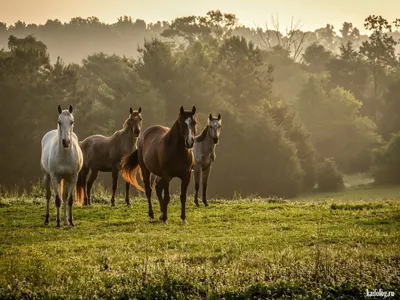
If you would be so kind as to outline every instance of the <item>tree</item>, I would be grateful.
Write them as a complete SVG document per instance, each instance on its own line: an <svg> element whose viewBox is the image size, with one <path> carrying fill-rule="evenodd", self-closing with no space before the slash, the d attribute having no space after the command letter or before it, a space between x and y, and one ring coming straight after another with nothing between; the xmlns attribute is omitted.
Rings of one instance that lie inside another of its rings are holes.
<svg viewBox="0 0 400 300"><path fill-rule="evenodd" d="M283 128L285 135L296 147L297 153L304 176L302 180L302 190L309 190L314 187L316 180L316 150L311 140L311 135L298 120L297 115L292 107L282 101L279 101L271 106L269 111L276 125Z"/></svg>
<svg viewBox="0 0 400 300"><path fill-rule="evenodd" d="M340 47L340 55L330 59L327 64L327 70L329 74L329 84L330 88L341 87L352 92L356 98L361 100L364 104L361 110L366 115L371 115L373 109L366 104L366 95L368 80L368 67L358 52L354 50L353 45L350 41Z"/></svg>
<svg viewBox="0 0 400 300"><path fill-rule="evenodd" d="M341 33L343 40L343 44L347 44L349 42L353 42L358 39L360 38L360 34L359 30L355 27L354 28L352 23L344 22L342 26L342 29L339 30Z"/></svg>
<svg viewBox="0 0 400 300"><path fill-rule="evenodd" d="M168 29L164 30L161 34L161 36L174 39L179 45L179 41L175 38L181 38L186 41L190 45L198 40L209 43L213 41L216 42L220 42L224 39L229 37L234 29L237 25L238 21L234 14L222 13L219 10L207 12L206 17L198 16L193 16L177 18L171 23Z"/></svg>
<svg viewBox="0 0 400 300"><path fill-rule="evenodd" d="M38 168L38 157L40 157L40 140L45 132L55 127L57 114L57 106L60 104L65 107L67 103L75 105L76 101L76 96L74 87L77 79L77 66L64 65L60 59L53 65L51 65L46 45L32 36L20 39L10 35L9 40L9 51L0 54L0 96L2 100L0 104L0 142L2 146L2 154L8 159L0 161L0 168L9 171L0 176L0 183L7 185L12 185L16 182L22 187L27 187L32 179L40 174L40 168ZM27 145L37 145L28 149Z"/></svg>
<svg viewBox="0 0 400 300"><path fill-rule="evenodd" d="M370 150L380 144L380 140L375 123L367 117L363 117L360 113L362 103L354 97L352 93L339 87L326 91L326 87L323 86L318 79L311 77L299 94L298 103L299 116L306 128L311 134L317 150L319 158L329 157L333 157L336 161L341 169L346 172L355 172L366 171L370 165Z"/></svg>
<svg viewBox="0 0 400 300"><path fill-rule="evenodd" d="M312 73L318 73L322 72L326 70L326 66L328 63L332 55L331 51L327 51L322 45L319 45L315 43L314 43L307 47L305 51L302 55L302 57L307 67L307 70L311 72Z"/></svg>
<svg viewBox="0 0 400 300"><path fill-rule="evenodd" d="M391 83L388 84L388 88L383 97L384 104L382 112L383 114L382 119L380 123L380 132L386 140L390 139L393 134L400 132L400 121L399 117L400 111L400 69L399 68L395 74L392 77Z"/></svg>
<svg viewBox="0 0 400 300"><path fill-rule="evenodd" d="M261 46L265 49L269 51L273 50L275 48L280 48L285 50L290 56L296 62L303 50L306 40L308 33L300 30L301 25L299 21L295 23L292 17L289 29L287 27L284 37L280 31L279 19L277 16L276 18L272 17L272 23L273 29L269 29L268 23L266 23L266 28L265 32L262 28L258 28L257 31L259 35L259 41Z"/></svg>
<svg viewBox="0 0 400 300"><path fill-rule="evenodd" d="M391 71L393 67L397 67L398 63L395 52L395 47L398 43L388 33L392 31L392 25L389 24L387 20L380 16L372 15L365 19L364 27L368 30L373 30L373 31L368 40L363 42L360 48L360 52L368 63L373 83L373 90L371 102L373 103L375 114L370 116L375 120L379 120L379 113L381 109L381 97L384 92L385 88L386 75Z"/></svg>

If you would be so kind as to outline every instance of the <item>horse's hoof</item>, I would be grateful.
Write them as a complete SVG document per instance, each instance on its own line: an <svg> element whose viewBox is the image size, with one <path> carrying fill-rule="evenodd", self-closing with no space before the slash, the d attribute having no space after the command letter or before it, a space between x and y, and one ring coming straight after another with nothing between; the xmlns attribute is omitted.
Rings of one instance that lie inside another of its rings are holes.
<svg viewBox="0 0 400 300"><path fill-rule="evenodd" d="M210 205L206 202L204 202L205 207L209 206Z"/></svg>
<svg viewBox="0 0 400 300"><path fill-rule="evenodd" d="M61 226L60 227L60 222L57 222L56 227L56 228L60 228Z"/></svg>
<svg viewBox="0 0 400 300"><path fill-rule="evenodd" d="M44 224L45 226L49 225L49 221L45 221Z"/></svg>
<svg viewBox="0 0 400 300"><path fill-rule="evenodd" d="M70 220L69 223L70 226L73 227L75 226L72 220Z"/></svg>
<svg viewBox="0 0 400 300"><path fill-rule="evenodd" d="M185 219L182 220L182 225L188 225L189 224L187 220Z"/></svg>
<svg viewBox="0 0 400 300"><path fill-rule="evenodd" d="M128 201L126 201L126 205L130 207L131 205L132 204Z"/></svg>
<svg viewBox="0 0 400 300"><path fill-rule="evenodd" d="M162 224L167 225L168 225L167 219L166 221L165 219L162 223Z"/></svg>
<svg viewBox="0 0 400 300"><path fill-rule="evenodd" d="M197 207L199 207L200 206L198 202L199 201L196 201L194 202Z"/></svg>
<svg viewBox="0 0 400 300"><path fill-rule="evenodd" d="M65 223L64 221L64 226L69 226L70 224L67 220Z"/></svg>
<svg viewBox="0 0 400 300"><path fill-rule="evenodd" d="M111 207L114 207L115 206L115 202L111 202Z"/></svg>

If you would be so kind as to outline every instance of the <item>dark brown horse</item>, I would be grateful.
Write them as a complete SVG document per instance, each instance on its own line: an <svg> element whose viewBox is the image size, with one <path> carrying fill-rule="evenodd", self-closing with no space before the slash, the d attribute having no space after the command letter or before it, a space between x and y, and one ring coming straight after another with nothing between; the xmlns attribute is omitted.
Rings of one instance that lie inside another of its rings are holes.
<svg viewBox="0 0 400 300"><path fill-rule="evenodd" d="M150 127L144 131L138 142L138 149L131 154L124 157L121 164L122 174L125 180L129 182L143 192L136 179L136 174L140 167L145 187L145 191L148 201L149 210L148 213L150 218L154 220L154 213L152 208L151 197L152 190L150 182L150 175L153 173L162 178L156 187L156 192L160 203L161 213L161 218L165 224L167 221L167 210L170 199L169 185L172 178L177 177L181 179L181 219L184 224L186 221L186 209L185 209L187 189L191 178L191 170L193 166L194 160L192 149L196 132L196 126L197 122L195 118L196 109L193 105L192 111L185 111L181 106L178 118L171 128L157 125ZM164 198L161 197L164 190Z"/></svg>
<svg viewBox="0 0 400 300"><path fill-rule="evenodd" d="M137 140L141 132L142 124L141 106L136 112L131 107L129 116L125 121L121 130L115 132L112 136L108 137L100 135L93 135L88 137L79 143L82 150L84 159L82 169L79 174L76 187L79 200L84 196L84 205L91 205L91 189L94 182L98 175L98 171L105 172L112 172L112 190L111 205L115 206L115 194L117 186L118 174L120 169L120 165L122 157L133 152L136 147ZM125 201L127 205L130 205L129 192L130 183L126 182L126 192ZM86 186L86 180L90 170L91 173Z"/></svg>

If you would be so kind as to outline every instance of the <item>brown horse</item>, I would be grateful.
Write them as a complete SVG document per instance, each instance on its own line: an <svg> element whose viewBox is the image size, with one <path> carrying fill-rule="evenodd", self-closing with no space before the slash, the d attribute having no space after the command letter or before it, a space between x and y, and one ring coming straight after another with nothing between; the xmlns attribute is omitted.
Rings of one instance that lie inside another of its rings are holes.
<svg viewBox="0 0 400 300"><path fill-rule="evenodd" d="M156 192L160 203L161 213L160 219L167 224L167 210L170 199L169 185L172 178L177 177L181 179L181 219L184 224L186 221L186 209L185 209L187 189L189 184L194 160L192 149L196 132L196 126L197 122L195 118L196 109L194 105L191 111L185 111L183 107L180 108L180 112L177 119L171 128L157 125L150 127L144 131L138 142L138 149L131 154L124 157L121 162L122 174L125 180L129 182L139 190L144 191L139 185L136 179L136 174L140 167L145 187L145 192L148 200L149 214L150 219L154 219L154 215L151 202L151 196L152 190L150 182L150 175L153 173L162 178L156 188ZM164 190L164 199L162 199L162 193Z"/></svg>
<svg viewBox="0 0 400 300"><path fill-rule="evenodd" d="M137 111L134 111L131 107L129 116L125 121L121 130L117 131L110 137L106 137L101 135L93 135L88 137L79 143L82 150L84 159L82 169L79 174L76 188L78 197L80 202L84 196L84 205L91 205L91 189L94 182L98 175L98 171L105 172L112 172L112 190L111 205L115 207L115 195L117 184L119 170L122 157L133 152L136 147L137 140L141 132L142 124L141 106ZM130 183L126 182L126 190L125 201L127 205L130 205L129 192ZM91 173L87 182L87 186L85 190L87 175L91 169Z"/></svg>

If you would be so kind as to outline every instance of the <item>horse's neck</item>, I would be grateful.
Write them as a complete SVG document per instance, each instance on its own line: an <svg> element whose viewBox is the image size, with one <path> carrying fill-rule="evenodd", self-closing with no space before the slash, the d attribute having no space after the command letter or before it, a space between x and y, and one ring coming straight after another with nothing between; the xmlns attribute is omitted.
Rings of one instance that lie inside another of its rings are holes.
<svg viewBox="0 0 400 300"><path fill-rule="evenodd" d="M179 132L178 122L176 121L171 128L167 133L165 137L168 145L170 145L170 146L178 149L181 148L186 149L184 140L181 136Z"/></svg>
<svg viewBox="0 0 400 300"><path fill-rule="evenodd" d="M207 130L207 132L206 136L203 141L199 142L201 143L203 147L202 147L204 152L206 152L203 154L211 154L215 148L216 145L215 144L209 132L209 130Z"/></svg>
<svg viewBox="0 0 400 300"><path fill-rule="evenodd" d="M127 150L125 151L131 150L136 144L137 138L134 137L132 131L129 127L126 127L120 130L121 131L116 132L116 139L120 140L119 141L119 143L122 147L123 148Z"/></svg>

